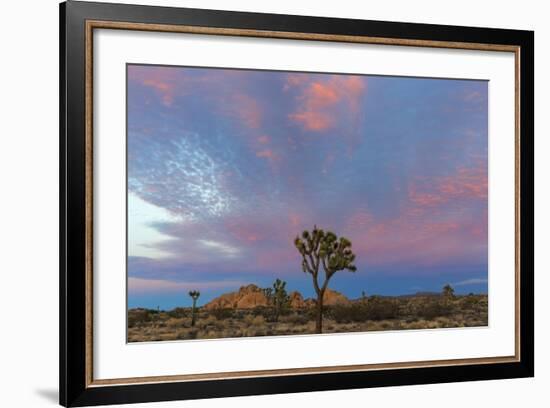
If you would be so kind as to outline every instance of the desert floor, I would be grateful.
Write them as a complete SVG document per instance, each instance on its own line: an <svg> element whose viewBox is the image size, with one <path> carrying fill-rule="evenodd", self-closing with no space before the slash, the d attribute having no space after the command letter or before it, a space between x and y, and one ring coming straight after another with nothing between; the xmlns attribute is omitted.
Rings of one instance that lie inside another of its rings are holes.
<svg viewBox="0 0 550 408"><path fill-rule="evenodd" d="M315 333L315 308L289 309L279 311L279 317L273 308L257 307L252 309L228 309L206 310L197 307L195 326L191 325L191 308L177 308L170 311L161 311L146 309L129 309L128 314L128 342L134 342L202 339L311 334ZM464 327L480 327L488 325L488 303L486 295L468 295L449 298L442 296L416 297L372 297L356 300L349 304L328 306L324 309L323 333L361 332L366 331L449 328Z"/></svg>

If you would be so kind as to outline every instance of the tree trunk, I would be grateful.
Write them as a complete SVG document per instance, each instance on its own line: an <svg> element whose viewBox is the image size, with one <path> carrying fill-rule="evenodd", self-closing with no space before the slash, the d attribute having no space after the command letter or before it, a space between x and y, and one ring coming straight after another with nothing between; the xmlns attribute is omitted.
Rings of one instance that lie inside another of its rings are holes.
<svg viewBox="0 0 550 408"><path fill-rule="evenodd" d="M197 301L193 300L192 311L192 315L191 326L194 327L195 325L195 308L196 302Z"/></svg>
<svg viewBox="0 0 550 408"><path fill-rule="evenodd" d="M320 292L318 295L317 300L317 308L316 329L316 333L322 333L322 329L323 309L323 302L324 292Z"/></svg>

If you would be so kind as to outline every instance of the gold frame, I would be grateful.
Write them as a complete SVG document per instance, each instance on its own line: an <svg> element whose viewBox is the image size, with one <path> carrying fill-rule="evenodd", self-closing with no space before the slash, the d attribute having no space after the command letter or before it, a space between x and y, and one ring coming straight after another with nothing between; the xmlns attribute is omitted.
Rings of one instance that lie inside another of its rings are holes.
<svg viewBox="0 0 550 408"><path fill-rule="evenodd" d="M520 350L520 199L520 157L520 46L509 45L436 41L374 37L257 30L140 23L133 23L113 21L87 20L85 30L86 59L85 64L85 90L86 110L85 153L86 157L85 170L86 223L85 228L85 265L86 311L85 384L86 388L103 386L207 380L214 380L274 376L378 370L404 368L433 367L455 365L510 363L521 361ZM113 29L210 35L233 36L354 43L440 48L505 52L513 52L515 59L515 354L511 356L387 363L377 364L367 364L263 370L143 377L134 377L98 380L93 378L93 33L93 29Z"/></svg>

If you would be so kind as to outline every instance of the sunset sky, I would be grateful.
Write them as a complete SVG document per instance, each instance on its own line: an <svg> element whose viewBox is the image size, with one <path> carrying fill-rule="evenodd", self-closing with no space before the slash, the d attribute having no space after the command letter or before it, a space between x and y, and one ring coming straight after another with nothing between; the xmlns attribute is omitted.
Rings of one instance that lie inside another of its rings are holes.
<svg viewBox="0 0 550 408"><path fill-rule="evenodd" d="M310 276L302 273L300 257L292 242L295 235L316 225L352 239L358 272L338 272L329 286L353 298L366 294L407 294L422 291L438 291L448 282L460 293L487 292L487 202L488 190L487 157L487 82L481 81L262 71L128 65L128 306L169 309L190 304L189 289L201 290L200 305L221 294L252 282L266 288L277 278L287 281L287 290L298 290L306 297L314 296Z"/></svg>

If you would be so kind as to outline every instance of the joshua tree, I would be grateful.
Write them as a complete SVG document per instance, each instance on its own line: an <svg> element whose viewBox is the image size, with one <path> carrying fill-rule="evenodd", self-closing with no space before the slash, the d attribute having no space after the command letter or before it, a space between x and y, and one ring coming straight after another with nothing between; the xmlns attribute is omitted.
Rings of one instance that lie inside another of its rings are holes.
<svg viewBox="0 0 550 408"><path fill-rule="evenodd" d="M338 238L333 232L320 230L315 226L311 232L307 231L303 232L301 238L297 236L294 241L295 246L302 256L302 269L304 273L308 273L312 276L313 284L317 296L316 327L316 333L322 333L323 298L330 279L337 272L343 270L355 272L357 268L353 263L355 259L355 255L351 249L352 245L351 241L343 237ZM325 273L324 281L319 281L319 272L321 264Z"/></svg>
<svg viewBox="0 0 550 408"><path fill-rule="evenodd" d="M265 297L266 297L268 304L272 304L273 298L273 288L269 287L265 288L262 288L261 290Z"/></svg>
<svg viewBox="0 0 550 408"><path fill-rule="evenodd" d="M447 284L443 287L442 292L443 296L446 298L453 298L454 296L454 290L450 284Z"/></svg>
<svg viewBox="0 0 550 408"><path fill-rule="evenodd" d="M196 309L196 302L200 295L200 292L195 290L189 292L189 296L191 297L193 302L192 305L192 315L191 326L193 327L195 324L195 319L196 313L195 315Z"/></svg>
<svg viewBox="0 0 550 408"><path fill-rule="evenodd" d="M290 300L285 288L287 283L279 279L275 279L277 280L273 284L273 302L275 313L274 320L277 322L280 314L283 308L287 307Z"/></svg>
<svg viewBox="0 0 550 408"><path fill-rule="evenodd" d="M269 305L272 305L274 314L273 319L276 323L283 309L289 305L290 299L286 291L286 282L279 279L276 279L272 286L261 290L267 299Z"/></svg>

